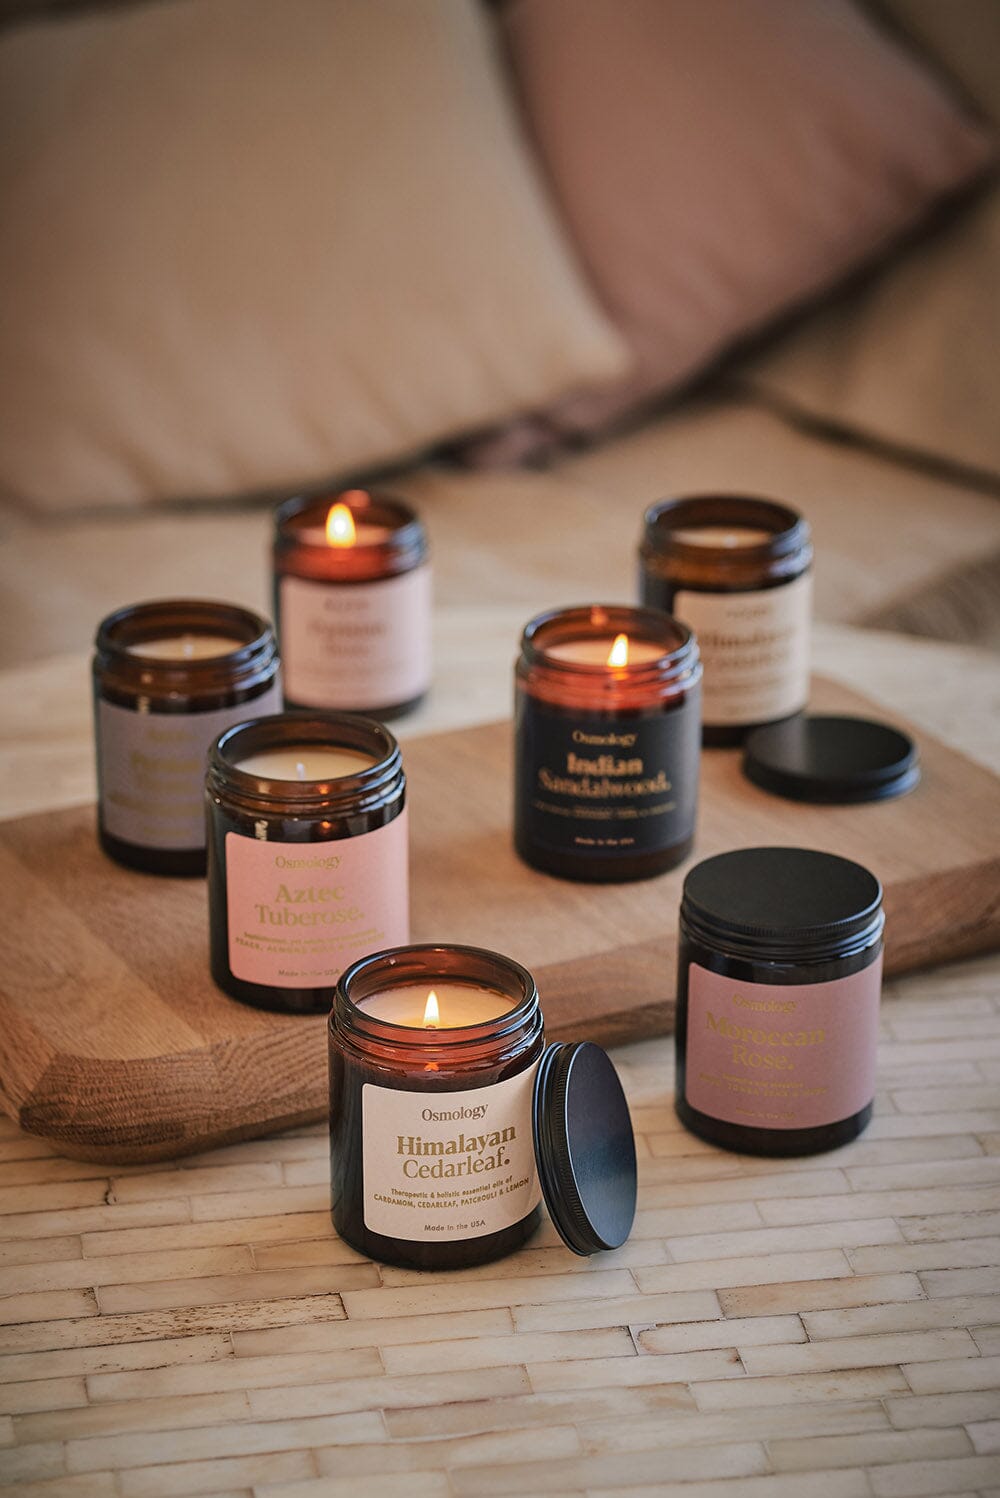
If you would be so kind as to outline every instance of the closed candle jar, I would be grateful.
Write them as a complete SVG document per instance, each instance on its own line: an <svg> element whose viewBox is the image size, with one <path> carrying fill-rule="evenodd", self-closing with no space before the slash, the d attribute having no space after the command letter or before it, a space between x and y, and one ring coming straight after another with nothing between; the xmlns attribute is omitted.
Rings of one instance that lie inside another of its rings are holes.
<svg viewBox="0 0 1000 1498"><path fill-rule="evenodd" d="M344 972L336 989L329 1025L332 1220L339 1235L360 1252L383 1262L425 1269L463 1268L500 1257L519 1247L539 1225L541 1195L533 1147L532 1102L537 1065L544 1051L543 1022L535 982L525 968L498 953L462 946L423 945L382 952L363 959Z"/></svg>
<svg viewBox="0 0 1000 1498"><path fill-rule="evenodd" d="M812 849L768 847L735 850L703 861L687 874L681 902L676 1017L676 1112L689 1130L722 1147L763 1156L801 1155L834 1148L854 1139L870 1121L874 1096L884 926L881 883L866 868L852 861Z"/></svg>
<svg viewBox="0 0 1000 1498"><path fill-rule="evenodd" d="M208 875L211 969L214 980L228 995L256 1007L292 1013L328 1012L337 980L344 969L365 953L409 939L408 851L404 772L398 745L389 731L373 719L343 714L281 714L244 723L221 734L211 749L205 786L208 809Z"/></svg>
<svg viewBox="0 0 1000 1498"><path fill-rule="evenodd" d="M426 532L416 513L402 501L381 493L351 490L338 494L288 500L276 509L273 557L275 614L282 650L286 706L363 712L388 720L414 708L427 692L431 675L431 576Z"/></svg>
<svg viewBox="0 0 1000 1498"><path fill-rule="evenodd" d="M809 648L812 595L812 549L808 524L794 509L767 500L725 495L666 500L646 510L640 553L640 596L643 603L674 615L692 628L698 640L704 671L702 711L704 742L709 745L739 744L750 728L794 715L805 707L809 689Z"/></svg>
<svg viewBox="0 0 1000 1498"><path fill-rule="evenodd" d="M699 774L701 665L691 630L657 610L609 606L578 606L537 616L525 628L516 670L514 839L517 852L531 866L572 880L621 881L649 877L671 868L686 857L693 843Z"/></svg>
<svg viewBox="0 0 1000 1498"><path fill-rule="evenodd" d="M98 789L98 836L104 852L121 864L147 872L168 875L204 874L206 864L204 790L206 757L211 743L223 729L250 716L277 711L281 705L279 658L271 625L250 610L212 601L180 600L149 602L120 609L103 620L98 629L92 671Z"/></svg>

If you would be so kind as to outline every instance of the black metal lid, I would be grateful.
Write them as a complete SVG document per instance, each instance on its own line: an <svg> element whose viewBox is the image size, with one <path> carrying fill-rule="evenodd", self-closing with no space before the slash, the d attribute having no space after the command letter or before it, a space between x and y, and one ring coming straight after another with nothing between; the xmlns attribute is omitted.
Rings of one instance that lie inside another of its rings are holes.
<svg viewBox="0 0 1000 1498"><path fill-rule="evenodd" d="M730 851L702 861L687 873L682 892L681 919L701 939L735 952L779 960L783 958L845 954L865 946L879 937L882 927L882 890L879 880L861 864L824 851L791 847L758 847Z"/></svg>
<svg viewBox="0 0 1000 1498"><path fill-rule="evenodd" d="M536 1159L543 1196L554 1224L569 1249L581 1255L617 1248L627 1239L634 1219L637 1190L636 1154L632 1125L621 1082L607 1053L592 1043L550 1044L541 1057L534 1087L533 1124Z"/></svg>
<svg viewBox="0 0 1000 1498"><path fill-rule="evenodd" d="M871 720L844 716L798 716L753 730L745 741L743 773L760 788L799 801L837 803L864 802L891 798L907 792L919 782L920 774L916 745L909 736L887 724Z"/></svg>

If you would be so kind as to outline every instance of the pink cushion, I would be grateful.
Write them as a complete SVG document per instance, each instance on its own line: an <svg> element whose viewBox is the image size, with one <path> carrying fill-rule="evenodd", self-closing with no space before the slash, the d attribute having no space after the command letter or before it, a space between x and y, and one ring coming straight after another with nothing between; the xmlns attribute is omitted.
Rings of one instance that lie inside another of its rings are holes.
<svg viewBox="0 0 1000 1498"><path fill-rule="evenodd" d="M992 141L921 67L845 0L514 0L505 13L508 43L528 122L591 282L635 352L639 370L628 379L558 401L546 417L564 432L593 430L644 398L685 381L736 340L836 281L920 220L934 201L972 178L992 156Z"/></svg>

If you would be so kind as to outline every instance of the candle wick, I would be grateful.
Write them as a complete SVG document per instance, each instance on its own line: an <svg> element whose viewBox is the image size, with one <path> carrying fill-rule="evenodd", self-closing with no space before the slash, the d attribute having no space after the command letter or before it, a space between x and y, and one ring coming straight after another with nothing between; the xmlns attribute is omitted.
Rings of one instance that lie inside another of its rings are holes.
<svg viewBox="0 0 1000 1498"><path fill-rule="evenodd" d="M297 777L300 781L304 781L306 778L306 773L304 764L300 761L296 761L296 773Z"/></svg>

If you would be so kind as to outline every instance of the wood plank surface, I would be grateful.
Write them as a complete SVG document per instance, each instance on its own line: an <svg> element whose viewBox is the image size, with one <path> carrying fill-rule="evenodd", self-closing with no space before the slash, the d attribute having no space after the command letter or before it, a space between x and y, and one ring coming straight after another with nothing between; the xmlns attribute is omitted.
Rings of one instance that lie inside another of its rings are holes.
<svg viewBox="0 0 1000 1498"><path fill-rule="evenodd" d="M202 881L164 880L127 871L105 859L95 843L92 807L10 821L0 828L0 882L8 900L0 956L0 1101L25 1131L51 1140L64 1153L97 1160L155 1160L320 1117L325 1109L326 1063L323 1019L287 1019L246 1008L221 995L208 976L206 895ZM685 868L640 884L591 886L557 880L528 869L514 856L509 834L510 728L506 723L409 740L405 746L412 820L413 939L472 942L507 952L530 966L538 981L550 1035L618 1042L666 1032L672 1024L677 906ZM743 780L735 751L706 752L695 859L732 847L788 842L843 853L869 865L886 884L888 972L1000 946L1000 780L927 735L917 732L924 777L915 792L894 802L856 807L803 806L768 795ZM812 707L879 715L877 706L831 683L817 682Z"/></svg>
<svg viewBox="0 0 1000 1498"><path fill-rule="evenodd" d="M319 1124L165 1165L114 1167L66 1159L0 1118L0 1478L21 1498L506 1498L922 1498L993 1498L1000 1481L1000 1009L994 957L888 982L882 1010L876 1114L865 1136L839 1151L808 1159L752 1159L715 1150L683 1131L672 1111L673 1058L667 1037L616 1050L637 1133L640 1203L633 1235L620 1250L584 1261L565 1250L548 1221L517 1255L466 1272L424 1273L370 1264L338 1241L330 1226L327 1139Z"/></svg>

